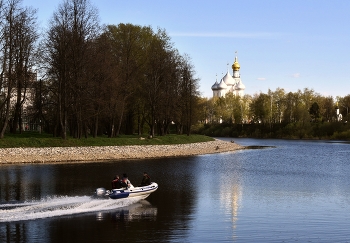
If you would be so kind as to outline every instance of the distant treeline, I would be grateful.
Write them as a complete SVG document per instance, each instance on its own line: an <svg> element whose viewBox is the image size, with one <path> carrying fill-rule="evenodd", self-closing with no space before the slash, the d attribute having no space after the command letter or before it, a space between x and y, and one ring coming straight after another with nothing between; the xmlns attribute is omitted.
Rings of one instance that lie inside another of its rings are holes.
<svg viewBox="0 0 350 243"><path fill-rule="evenodd" d="M301 139L305 138L316 139L350 139L350 132L348 122L350 118L349 112L350 102L350 95L335 98L318 94L314 90L305 88L303 91L299 90L296 92L287 92L281 88L277 88L276 91L269 90L267 94L263 93L259 93L254 95L235 96L230 93L223 97L217 97L201 100L202 108L202 118L201 123L197 125L195 131L199 133L214 136L248 137L265 138L297 138Z"/></svg>
<svg viewBox="0 0 350 243"><path fill-rule="evenodd" d="M286 124L282 123L278 124L217 124L209 124L197 126L194 132L200 134L216 137L230 137L267 138L296 139L325 139L346 140L350 140L350 127L348 123L337 122L315 123L306 123L299 122L293 123Z"/></svg>

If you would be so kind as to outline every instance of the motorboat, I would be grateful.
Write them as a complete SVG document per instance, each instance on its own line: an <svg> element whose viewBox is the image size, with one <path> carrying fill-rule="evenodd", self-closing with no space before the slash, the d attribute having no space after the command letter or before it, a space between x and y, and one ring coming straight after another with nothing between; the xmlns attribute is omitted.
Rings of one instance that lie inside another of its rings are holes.
<svg viewBox="0 0 350 243"><path fill-rule="evenodd" d="M135 197L139 197L140 200L147 198L150 194L158 189L158 184L155 182L151 182L151 184L146 186L135 187L131 185L129 188L124 188L107 190L104 188L97 188L94 194L98 197L108 197L112 199L119 199Z"/></svg>

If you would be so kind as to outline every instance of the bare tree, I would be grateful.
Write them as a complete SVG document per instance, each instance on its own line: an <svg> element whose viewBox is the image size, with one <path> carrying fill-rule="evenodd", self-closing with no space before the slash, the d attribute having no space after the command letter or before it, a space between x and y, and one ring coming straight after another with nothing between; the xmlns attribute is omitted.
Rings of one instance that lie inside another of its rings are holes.
<svg viewBox="0 0 350 243"><path fill-rule="evenodd" d="M17 48L15 52L15 65L16 87L16 101L13 120L12 129L12 133L16 133L16 128L18 127L20 132L22 132L22 113L23 105L27 98L27 93L29 88L31 88L36 76L33 72L32 69L34 65L34 58L35 44L37 40L38 36L36 29L36 10L28 8L20 12L18 16L18 22L16 25L16 30L14 44Z"/></svg>
<svg viewBox="0 0 350 243"><path fill-rule="evenodd" d="M3 98L0 109L4 111L4 115L0 134L0 138L3 138L6 129L11 116L12 102L11 97L15 98L13 111L14 115L10 124L11 132L15 133L18 127L21 132L21 117L22 117L21 113L26 97L26 93L30 83L33 81L33 76L32 68L33 66L34 46L38 37L36 30L36 10L29 8L23 8L21 5L21 0L10 0L7 5L0 4L3 14L0 22L2 31L0 36L1 50L1 72L0 83L3 94Z"/></svg>
<svg viewBox="0 0 350 243"><path fill-rule="evenodd" d="M88 63L88 67L87 71L90 82L89 81L88 95L89 99L85 101L88 109L87 113L90 118L90 126L92 131L93 137L97 137L98 133L102 133L100 124L100 120L109 115L109 103L112 98L115 89L114 82L116 74L114 71L114 65L112 52L110 50L110 44L106 35L102 34L96 41L91 44L88 57L92 57Z"/></svg>
<svg viewBox="0 0 350 243"><path fill-rule="evenodd" d="M80 138L86 125L84 116L85 100L88 93L87 84L89 77L87 75L87 62L90 60L87 55L89 46L99 33L100 30L97 11L88 0L65 0L54 14L50 24L45 43L47 53L46 60L49 64L48 74L56 81L58 96L57 94L58 113L61 135L65 139L67 135L68 122L70 122L70 131L74 137Z"/></svg>

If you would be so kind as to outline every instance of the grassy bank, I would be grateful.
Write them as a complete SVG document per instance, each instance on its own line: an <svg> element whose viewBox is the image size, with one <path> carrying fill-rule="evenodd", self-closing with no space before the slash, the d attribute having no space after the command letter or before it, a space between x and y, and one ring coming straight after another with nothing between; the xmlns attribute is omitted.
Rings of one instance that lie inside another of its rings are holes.
<svg viewBox="0 0 350 243"><path fill-rule="evenodd" d="M0 148L7 148L30 147L66 147L89 146L113 146L136 145L161 145L182 144L202 142L213 141L214 139L210 137L201 135L193 135L189 136L185 135L170 135L155 137L150 139L145 136L135 136L122 135L118 137L114 138L101 137L93 138L85 138L79 139L69 138L65 140L58 138L52 137L52 134L41 134L33 132L26 132L22 134L6 134L5 138L0 139Z"/></svg>

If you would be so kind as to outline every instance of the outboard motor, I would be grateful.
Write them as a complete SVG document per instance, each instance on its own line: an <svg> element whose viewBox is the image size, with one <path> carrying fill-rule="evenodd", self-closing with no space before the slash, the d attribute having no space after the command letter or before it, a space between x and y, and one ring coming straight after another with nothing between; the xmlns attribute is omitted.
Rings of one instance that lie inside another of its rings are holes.
<svg viewBox="0 0 350 243"><path fill-rule="evenodd" d="M98 197L105 197L107 194L107 190L104 188L97 188L95 191L95 195ZM108 192L109 194L109 191Z"/></svg>

